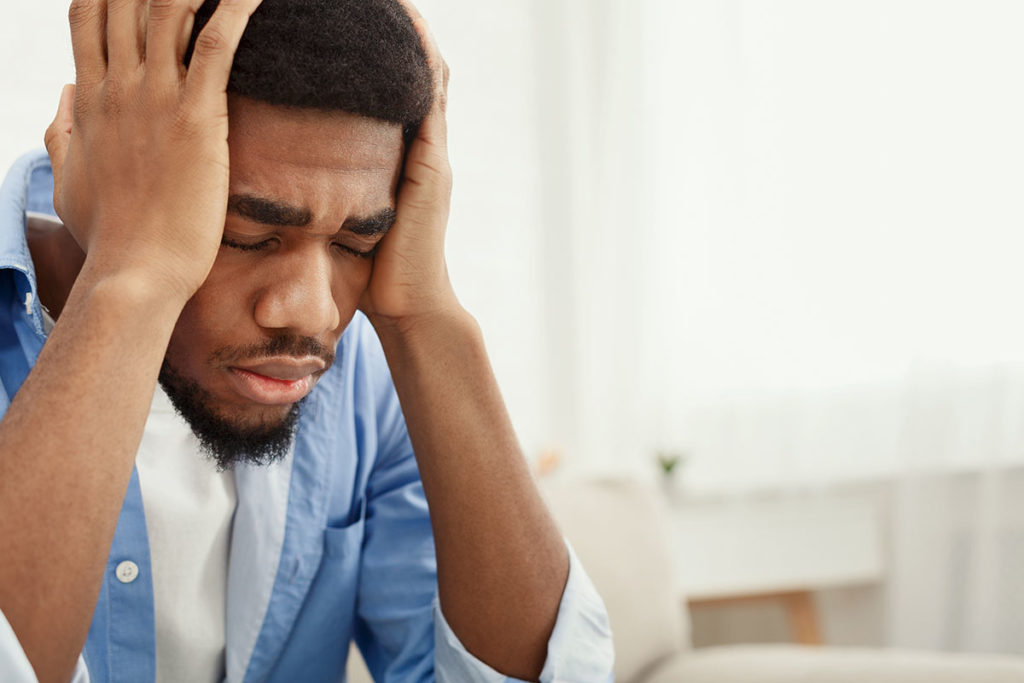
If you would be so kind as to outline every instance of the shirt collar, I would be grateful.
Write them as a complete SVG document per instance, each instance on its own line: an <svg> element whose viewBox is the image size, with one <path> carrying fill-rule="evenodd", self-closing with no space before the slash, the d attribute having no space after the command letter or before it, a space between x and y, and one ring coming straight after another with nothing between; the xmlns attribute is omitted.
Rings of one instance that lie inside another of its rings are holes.
<svg viewBox="0 0 1024 683"><path fill-rule="evenodd" d="M19 158L10 169L0 188L0 270L9 269L20 273L22 277L15 277L19 298L26 303L27 312L38 332L43 333L41 309L38 299L36 275L25 235L26 212L35 212L50 215L55 215L52 205L53 179L48 156L44 150L36 150Z"/></svg>

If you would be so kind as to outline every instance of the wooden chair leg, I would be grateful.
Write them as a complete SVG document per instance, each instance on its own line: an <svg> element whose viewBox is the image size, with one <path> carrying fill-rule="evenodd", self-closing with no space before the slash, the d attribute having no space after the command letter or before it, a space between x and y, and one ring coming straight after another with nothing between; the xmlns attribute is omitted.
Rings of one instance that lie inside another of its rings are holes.
<svg viewBox="0 0 1024 683"><path fill-rule="evenodd" d="M809 591L799 591L788 595L785 600L786 607L794 642L805 645L822 645L823 641L817 611L814 604L813 594Z"/></svg>

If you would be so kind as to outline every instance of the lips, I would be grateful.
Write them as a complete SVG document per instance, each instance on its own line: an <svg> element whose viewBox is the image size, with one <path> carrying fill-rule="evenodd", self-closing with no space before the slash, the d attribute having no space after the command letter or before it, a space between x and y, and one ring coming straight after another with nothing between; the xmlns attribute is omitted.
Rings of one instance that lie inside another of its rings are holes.
<svg viewBox="0 0 1024 683"><path fill-rule="evenodd" d="M274 358L262 360L258 363L229 367L228 379L235 391L243 397L253 402L265 405L285 405L295 403L309 394L319 377L326 369L325 363L319 359Z"/></svg>

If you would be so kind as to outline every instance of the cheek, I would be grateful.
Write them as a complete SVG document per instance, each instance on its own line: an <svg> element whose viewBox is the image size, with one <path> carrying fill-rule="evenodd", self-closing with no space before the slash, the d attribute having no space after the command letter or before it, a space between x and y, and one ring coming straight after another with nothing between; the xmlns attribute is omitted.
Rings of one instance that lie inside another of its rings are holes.
<svg viewBox="0 0 1024 683"><path fill-rule="evenodd" d="M360 259L355 263L350 259L335 269L332 285L332 294L341 318L341 329L345 328L355 313L369 284L372 275L373 261L369 259Z"/></svg>
<svg viewBox="0 0 1024 683"><path fill-rule="evenodd" d="M168 347L167 359L178 370L196 376L200 373L210 355L218 348L239 343L239 337L248 329L242 325L245 308L240 300L230 298L229 293L215 286L216 281L207 281L187 303L178 319Z"/></svg>
<svg viewBox="0 0 1024 683"><path fill-rule="evenodd" d="M339 297L359 300L368 285L372 274L373 263L371 259L347 259L335 267L333 278L332 288L336 301Z"/></svg>

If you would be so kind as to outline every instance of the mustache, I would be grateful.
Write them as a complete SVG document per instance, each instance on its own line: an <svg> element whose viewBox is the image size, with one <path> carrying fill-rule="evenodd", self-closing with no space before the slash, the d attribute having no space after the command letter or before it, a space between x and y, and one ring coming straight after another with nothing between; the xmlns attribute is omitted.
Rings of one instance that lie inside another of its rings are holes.
<svg viewBox="0 0 1024 683"><path fill-rule="evenodd" d="M244 360L252 360L266 357L285 356L305 357L312 356L323 360L327 368L334 364L335 358L334 350L314 338L291 335L285 335L268 339L262 342L248 345L223 347L213 352L210 359L212 365L229 365Z"/></svg>

